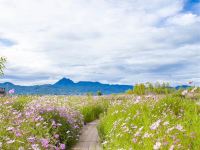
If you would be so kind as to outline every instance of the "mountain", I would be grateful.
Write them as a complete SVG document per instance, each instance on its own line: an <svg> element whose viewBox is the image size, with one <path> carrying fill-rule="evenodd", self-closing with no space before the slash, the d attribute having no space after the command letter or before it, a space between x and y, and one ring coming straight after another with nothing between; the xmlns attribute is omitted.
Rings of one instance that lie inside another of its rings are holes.
<svg viewBox="0 0 200 150"><path fill-rule="evenodd" d="M71 80L66 78L62 78L62 79L58 81L54 84L37 85L31 86L26 86L16 85L10 82L0 83L0 87L5 88L6 88L7 91L11 89L15 89L15 93L21 95L29 94L32 95L84 95L88 93L96 94L98 92L96 91L101 91L103 94L122 93L129 89L132 89L133 87L134 86L126 85L117 85L107 84L103 84L99 82L81 81L76 83Z"/></svg>
<svg viewBox="0 0 200 150"><path fill-rule="evenodd" d="M71 80L66 78L62 78L62 79L55 83L54 86L62 86L71 85L75 83Z"/></svg>
<svg viewBox="0 0 200 150"><path fill-rule="evenodd" d="M180 85L175 87L177 90L180 89L186 89L192 87L188 85Z"/></svg>

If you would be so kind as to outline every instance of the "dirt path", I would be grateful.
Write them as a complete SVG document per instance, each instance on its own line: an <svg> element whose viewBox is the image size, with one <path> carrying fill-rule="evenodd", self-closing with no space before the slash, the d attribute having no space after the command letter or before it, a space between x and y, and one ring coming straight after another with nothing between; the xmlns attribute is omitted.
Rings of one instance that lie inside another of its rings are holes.
<svg viewBox="0 0 200 150"><path fill-rule="evenodd" d="M83 127L81 137L80 135L79 142L71 149L74 150L102 150L101 145L100 147L98 132L96 126L97 128L98 121L94 121L90 123L89 123L85 126Z"/></svg>

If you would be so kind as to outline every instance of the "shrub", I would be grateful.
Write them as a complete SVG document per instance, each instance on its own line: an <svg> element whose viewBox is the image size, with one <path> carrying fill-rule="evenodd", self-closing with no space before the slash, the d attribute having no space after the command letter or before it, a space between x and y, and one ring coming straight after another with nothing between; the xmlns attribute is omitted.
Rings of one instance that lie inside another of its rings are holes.
<svg viewBox="0 0 200 150"><path fill-rule="evenodd" d="M97 91L97 95L99 96L103 95L101 91Z"/></svg>

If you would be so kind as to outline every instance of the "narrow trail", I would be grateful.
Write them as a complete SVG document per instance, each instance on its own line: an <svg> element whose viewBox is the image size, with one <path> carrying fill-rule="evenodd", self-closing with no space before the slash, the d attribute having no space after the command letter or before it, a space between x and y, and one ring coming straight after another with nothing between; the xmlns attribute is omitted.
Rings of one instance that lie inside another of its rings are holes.
<svg viewBox="0 0 200 150"><path fill-rule="evenodd" d="M96 121L98 120L94 121L90 123L89 123L83 127L79 140L79 142L71 149L74 150L102 150L101 146L100 145L98 133L96 126L97 128L98 121Z"/></svg>

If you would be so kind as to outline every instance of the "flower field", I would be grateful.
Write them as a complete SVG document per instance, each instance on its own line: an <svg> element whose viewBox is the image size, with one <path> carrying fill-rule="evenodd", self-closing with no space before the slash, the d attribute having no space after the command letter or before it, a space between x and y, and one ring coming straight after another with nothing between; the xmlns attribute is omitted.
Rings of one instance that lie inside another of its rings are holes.
<svg viewBox="0 0 200 150"><path fill-rule="evenodd" d="M196 150L200 149L200 94L199 89L195 89L195 91L180 91L169 94L133 95L126 94L122 95L96 96L9 96L0 98L0 149L7 150L24 150L28 149L37 150L49 149L61 150L70 149L78 141L83 125L100 118L100 122L98 126L99 135L101 139L103 149L110 150L117 150L164 149L168 150L179 149L187 149Z"/></svg>

